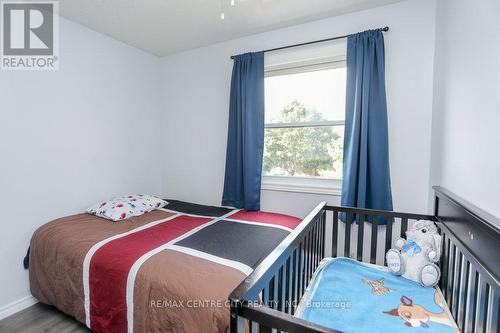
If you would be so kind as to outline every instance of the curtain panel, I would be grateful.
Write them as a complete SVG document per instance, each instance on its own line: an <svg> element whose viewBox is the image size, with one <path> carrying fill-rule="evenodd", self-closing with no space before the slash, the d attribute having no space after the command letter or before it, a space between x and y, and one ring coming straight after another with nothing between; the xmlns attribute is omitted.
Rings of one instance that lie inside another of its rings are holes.
<svg viewBox="0 0 500 333"><path fill-rule="evenodd" d="M251 211L260 210L261 177L264 142L264 52L241 54L235 57L232 74L229 111L228 136L226 158L225 177L222 204Z"/></svg>
<svg viewBox="0 0 500 333"><path fill-rule="evenodd" d="M389 160L388 129L386 95L385 84L385 69L384 38L381 29L362 32L349 36L347 43L347 79L343 174L341 205L372 209L393 210L392 201ZM382 219L379 223L386 223Z"/></svg>

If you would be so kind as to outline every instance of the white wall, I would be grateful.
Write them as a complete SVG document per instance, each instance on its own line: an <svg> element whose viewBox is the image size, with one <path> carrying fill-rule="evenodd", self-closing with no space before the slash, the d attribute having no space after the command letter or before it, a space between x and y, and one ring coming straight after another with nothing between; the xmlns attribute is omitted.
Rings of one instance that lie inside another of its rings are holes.
<svg viewBox="0 0 500 333"><path fill-rule="evenodd" d="M159 59L61 18L60 31L60 70L51 72L0 72L1 119L0 124L0 200L2 204L0 245L0 315L6 315L5 306L29 295L28 273L22 268L22 260L27 250L32 233L36 228L52 219L81 211L97 201L113 195L132 192L160 193L159 151L160 147L159 134L160 92Z"/></svg>
<svg viewBox="0 0 500 333"><path fill-rule="evenodd" d="M163 134L164 150L163 189L166 196L195 201L220 204L223 186L227 130L229 92L232 63L230 55L340 35L388 25L391 31L385 33L386 49L386 73L390 144L390 158L395 209L426 213L429 193L429 175L431 136L435 9L435 0L409 0L400 3L264 33L172 55L162 58L163 91ZM303 216L318 202L325 199L332 204L340 202L338 197L267 191L263 191L262 206L263 210L281 211Z"/></svg>
<svg viewBox="0 0 500 333"><path fill-rule="evenodd" d="M499 133L500 117L500 4L498 0L471 1L467 0L439 0L437 7L436 44L433 137L433 143L431 168L432 172L431 183L442 185L467 200L497 216L500 216L500 137Z"/></svg>

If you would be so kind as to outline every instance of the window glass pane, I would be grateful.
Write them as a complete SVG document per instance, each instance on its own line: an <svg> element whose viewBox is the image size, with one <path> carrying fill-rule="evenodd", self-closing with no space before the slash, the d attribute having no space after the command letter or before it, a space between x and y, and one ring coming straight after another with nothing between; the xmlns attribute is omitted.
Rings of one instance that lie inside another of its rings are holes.
<svg viewBox="0 0 500 333"><path fill-rule="evenodd" d="M265 123L275 123L297 121L339 120L343 120L345 116L346 72L346 67L286 75L265 77ZM298 104L304 106L304 114L298 115L295 119L286 116L286 112L294 104Z"/></svg>
<svg viewBox="0 0 500 333"><path fill-rule="evenodd" d="M277 128L266 128L263 168L264 175L281 176L314 177L342 179L342 173L343 142L344 130L344 126L326 126L322 127Z"/></svg>

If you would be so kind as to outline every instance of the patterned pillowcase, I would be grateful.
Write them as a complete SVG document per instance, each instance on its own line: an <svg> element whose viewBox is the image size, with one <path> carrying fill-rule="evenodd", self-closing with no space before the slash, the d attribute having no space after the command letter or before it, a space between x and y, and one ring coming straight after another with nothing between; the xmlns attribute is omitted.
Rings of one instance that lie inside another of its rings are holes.
<svg viewBox="0 0 500 333"><path fill-rule="evenodd" d="M106 201L100 202L87 209L87 213L108 219L114 221L120 221L135 216L139 216L156 209L165 206L168 202L153 196L140 194L136 195L130 195L116 198Z"/></svg>

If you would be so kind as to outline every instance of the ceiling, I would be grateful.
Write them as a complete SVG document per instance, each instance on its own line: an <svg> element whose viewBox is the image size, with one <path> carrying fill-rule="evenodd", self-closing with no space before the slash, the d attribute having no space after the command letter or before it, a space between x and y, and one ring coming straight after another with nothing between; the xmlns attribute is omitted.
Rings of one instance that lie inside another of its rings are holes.
<svg viewBox="0 0 500 333"><path fill-rule="evenodd" d="M236 6L230 7L230 0L223 0L225 16L224 20L220 20L221 0L61 0L59 4L59 15L155 55L160 56L270 30L341 14L375 7L400 1L401 0L237 0Z"/></svg>

